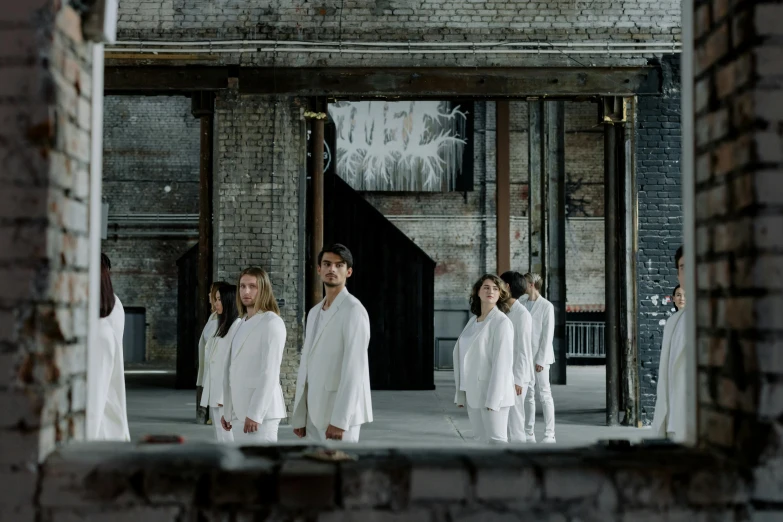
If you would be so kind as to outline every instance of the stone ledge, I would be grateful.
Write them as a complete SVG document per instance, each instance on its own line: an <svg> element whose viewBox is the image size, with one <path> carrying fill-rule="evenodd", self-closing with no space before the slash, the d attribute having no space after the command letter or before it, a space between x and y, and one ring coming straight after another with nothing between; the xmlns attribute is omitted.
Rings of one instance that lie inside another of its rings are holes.
<svg viewBox="0 0 783 522"><path fill-rule="evenodd" d="M117 443L80 443L63 447L43 463L40 506L54 511L92 508L99 511L114 506L180 507L218 514L226 511L312 513L358 512L370 510L393 513L420 512L425 507L450 510L459 506L464 514L490 505L514 512L555 512L609 519L618 518L626 511L685 512L692 510L731 511L749 501L749 486L738 469L729 462L700 451L674 446L593 447L573 450L536 451L519 447L501 450L472 448L375 448L363 444L346 448L355 461L321 462L306 458L305 454L321 447L301 444L241 448L208 444L187 444L179 446L141 446Z"/></svg>

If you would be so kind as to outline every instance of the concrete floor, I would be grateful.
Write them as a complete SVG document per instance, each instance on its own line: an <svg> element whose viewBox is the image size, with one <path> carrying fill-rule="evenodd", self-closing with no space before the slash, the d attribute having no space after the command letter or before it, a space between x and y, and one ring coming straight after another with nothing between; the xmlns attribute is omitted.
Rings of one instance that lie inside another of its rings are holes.
<svg viewBox="0 0 783 522"><path fill-rule="evenodd" d="M435 372L436 391L374 391L372 395L375 422L362 426L361 438L363 442L387 445L456 445L473 444L470 425L466 411L453 405L454 389L453 374L449 371ZM173 389L174 374L161 369L153 373L141 370L126 370L126 379L129 421L132 440L137 440L144 435L178 434L192 441L215 441L214 426L195 424L195 391ZM649 435L649 428L605 427L605 366L569 366L568 371L568 386L552 386L556 412L556 437L559 446L574 446L590 444L599 440L618 439L637 441ZM279 431L279 442L292 442L297 440L288 424L281 424ZM540 407L537 406L536 439L542 439L544 427Z"/></svg>

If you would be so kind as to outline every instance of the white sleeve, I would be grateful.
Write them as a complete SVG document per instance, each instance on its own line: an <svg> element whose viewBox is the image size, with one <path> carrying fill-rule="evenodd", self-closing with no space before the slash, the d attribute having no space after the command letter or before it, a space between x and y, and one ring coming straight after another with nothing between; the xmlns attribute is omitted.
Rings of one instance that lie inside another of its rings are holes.
<svg viewBox="0 0 783 522"><path fill-rule="evenodd" d="M117 341L113 330L107 320L101 319L99 323L95 346L91 347L88 372L88 383L87 440L98 440L110 388L111 380L117 348Z"/></svg>
<svg viewBox="0 0 783 522"><path fill-rule="evenodd" d="M370 338L370 328L368 315L361 309L355 309L353 315L343 322L343 336L345 344L344 348L340 383L337 392L330 422L332 426L345 430L350 428L350 422L354 415L354 410L363 390L364 380L364 375L368 370L368 356L367 352Z"/></svg>

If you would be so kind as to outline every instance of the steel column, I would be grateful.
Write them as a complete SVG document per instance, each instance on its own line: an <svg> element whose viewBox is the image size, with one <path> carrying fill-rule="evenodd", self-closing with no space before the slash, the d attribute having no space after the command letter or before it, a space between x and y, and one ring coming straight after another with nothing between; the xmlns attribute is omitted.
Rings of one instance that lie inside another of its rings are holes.
<svg viewBox="0 0 783 522"><path fill-rule="evenodd" d="M545 158L546 162L545 170L547 174L546 201L546 260L545 296L553 304L555 313L555 329L553 342L555 362L550 369L550 379L553 384L566 384L567 349L566 336L566 294L565 221L566 217L565 206L565 144L564 101L546 101L545 106L546 150Z"/></svg>
<svg viewBox="0 0 783 522"><path fill-rule="evenodd" d="M528 166L529 174L529 208L528 213L529 237L529 255L530 263L528 271L540 274L544 279L546 274L545 259L546 246L545 242L544 223L545 208L544 199L546 180L544 173L543 149L544 145L543 134L543 102L539 100L528 101L528 134L529 156Z"/></svg>
<svg viewBox="0 0 783 522"><path fill-rule="evenodd" d="M312 221L311 239L311 268L309 273L310 279L309 289L311 293L308 300L308 308L314 306L323 299L323 286L317 271L317 256L323 247L324 229L324 119L312 119L312 128L311 152L312 156L312 171L311 175L312 185L311 217Z"/></svg>
<svg viewBox="0 0 783 522"><path fill-rule="evenodd" d="M497 177L496 190L496 236L497 246L496 253L497 259L496 265L497 275L510 270L511 257L510 248L510 109L508 100L496 101L496 140L497 145L496 158L496 173Z"/></svg>
<svg viewBox="0 0 783 522"><path fill-rule="evenodd" d="M620 303L618 297L619 284L618 247L618 190L619 186L618 171L618 146L622 146L623 141L618 142L617 129L611 122L604 123L604 133L605 237L605 297L606 319L605 337L606 351L606 416L607 426L619 425L620 373L619 344L618 346L619 311Z"/></svg>

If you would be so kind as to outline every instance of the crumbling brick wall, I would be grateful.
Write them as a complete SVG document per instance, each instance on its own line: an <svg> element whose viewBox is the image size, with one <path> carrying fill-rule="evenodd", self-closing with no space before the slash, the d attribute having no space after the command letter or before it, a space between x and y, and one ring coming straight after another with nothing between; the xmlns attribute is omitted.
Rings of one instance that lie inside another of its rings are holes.
<svg viewBox="0 0 783 522"><path fill-rule="evenodd" d="M74 10L57 2L40 1L32 2L3 2L0 11L0 183L0 356L3 377L0 386L0 401L3 413L0 423L0 482L0 510L4 517L33 521L38 484L37 464L60 444L84 438L85 425L88 280L88 217L92 81L91 50L81 37L81 19Z"/></svg>
<svg viewBox="0 0 783 522"><path fill-rule="evenodd" d="M695 137L695 197L696 245L689 245L696 253L697 300L696 320L699 364L699 435L704 446L743 458L750 463L766 459L766 466L756 472L760 483L753 498L760 503L783 505L782 470L783 427L780 416L783 411L783 339L781 269L783 265L783 131L783 63L779 44L783 39L783 5L778 2L714 3L698 1L695 6Z"/></svg>

